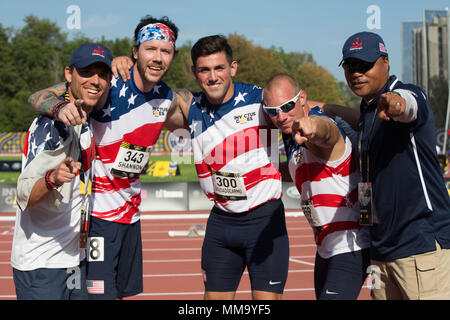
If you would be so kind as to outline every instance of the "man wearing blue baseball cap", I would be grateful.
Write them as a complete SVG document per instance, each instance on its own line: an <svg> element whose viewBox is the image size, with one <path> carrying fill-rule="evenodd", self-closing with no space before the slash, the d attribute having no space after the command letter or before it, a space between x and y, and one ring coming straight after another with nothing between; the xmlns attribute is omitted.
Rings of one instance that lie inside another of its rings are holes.
<svg viewBox="0 0 450 320"><path fill-rule="evenodd" d="M89 249L87 271L88 283L87 287L90 300L120 299L136 295L143 291L143 264L140 216L141 192L140 176L163 127L173 130L183 126L186 115L180 111L177 101L177 94L162 79L169 69L177 52L175 43L178 36L178 27L167 17L156 18L147 14L139 22L135 29L132 55L134 60L128 75L112 79L110 92L107 102L102 109L90 115L97 151L95 163L91 217L89 232ZM56 98L64 89L63 83L31 95L29 102L36 111L51 115L68 125L78 125L86 122L86 115L80 108L79 100L60 106Z"/></svg>
<svg viewBox="0 0 450 320"><path fill-rule="evenodd" d="M420 88L412 84L404 84L394 75L390 76L388 52L383 39L377 34L370 32L359 32L349 37L342 48L342 64L349 89L362 98L358 128L357 161L361 178L358 189L360 208L360 225L370 225L371 237L371 257L374 285L372 295L374 299L450 299L450 202L436 154L434 119L427 97Z"/></svg>
<svg viewBox="0 0 450 320"><path fill-rule="evenodd" d="M92 175L92 162L95 156L95 149L89 122L75 126L68 126L46 115L39 115L32 124L27 134L22 157L22 171L17 183L17 211L11 258L17 300L76 300L87 299L86 272L86 255L87 229L89 222L89 198ZM109 49L97 43L84 43L73 52L68 66L65 67L66 91L60 98L62 105L78 99L80 105L87 114L105 104L110 88L112 55Z"/></svg>

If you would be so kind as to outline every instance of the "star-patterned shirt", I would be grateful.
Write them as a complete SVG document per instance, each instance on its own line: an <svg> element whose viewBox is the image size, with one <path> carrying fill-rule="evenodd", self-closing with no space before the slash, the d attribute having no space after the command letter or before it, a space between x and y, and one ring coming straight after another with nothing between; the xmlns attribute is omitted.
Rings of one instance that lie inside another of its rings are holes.
<svg viewBox="0 0 450 320"><path fill-rule="evenodd" d="M47 150L57 150L67 138L69 134L68 132L69 128L65 124L45 115L39 115L33 122L28 131L24 142L22 168L24 168L40 153ZM88 124L83 124L81 130L81 135L80 139L82 154L82 159L73 159L76 161L82 161L86 171L90 169L92 158L90 157L91 153L91 135Z"/></svg>
<svg viewBox="0 0 450 320"><path fill-rule="evenodd" d="M230 100L220 105L210 104L202 92L195 93L190 107L188 119L192 142L193 154L200 185L207 196L220 209L228 212L237 213L247 211L267 202L281 198L281 175L271 160L270 154L274 156L272 160L275 164L278 160L278 130L271 130L267 124L263 109L261 107L262 89L256 86L237 82L234 85L234 95ZM246 199L237 200L231 199L224 200L217 196L213 181L218 178L217 172L241 176L245 187Z"/></svg>
<svg viewBox="0 0 450 320"><path fill-rule="evenodd" d="M173 97L173 91L162 81L156 84L150 92L144 93L139 90L133 80L134 66L131 71L131 79L125 82L120 78L111 80L111 88L108 100L103 108L97 112L92 114L92 123L97 155L97 160L95 164L93 190L92 215L101 219L123 223L134 223L140 218L139 206L141 202L140 185L139 177L128 177L112 174L111 170L117 157L122 142L143 147L150 147L154 145L158 138L165 122Z"/></svg>

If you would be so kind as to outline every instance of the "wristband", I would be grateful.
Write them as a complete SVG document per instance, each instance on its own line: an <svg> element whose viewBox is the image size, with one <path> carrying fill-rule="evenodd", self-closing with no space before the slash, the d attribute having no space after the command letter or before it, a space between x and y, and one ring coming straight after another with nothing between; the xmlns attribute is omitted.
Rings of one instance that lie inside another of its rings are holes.
<svg viewBox="0 0 450 320"><path fill-rule="evenodd" d="M53 173L55 170L56 169L52 169L48 171L47 172L44 179L45 179L45 183L48 189L51 190L55 189L60 186L52 183L49 178L52 172Z"/></svg>
<svg viewBox="0 0 450 320"><path fill-rule="evenodd" d="M55 106L53 110L53 116L55 119L57 115L61 108L65 105L71 101L64 100L66 101L62 101L55 105Z"/></svg>
<svg viewBox="0 0 450 320"><path fill-rule="evenodd" d="M389 91L385 93L388 94L393 94L397 95L401 97L401 96L398 92L394 91Z"/></svg>

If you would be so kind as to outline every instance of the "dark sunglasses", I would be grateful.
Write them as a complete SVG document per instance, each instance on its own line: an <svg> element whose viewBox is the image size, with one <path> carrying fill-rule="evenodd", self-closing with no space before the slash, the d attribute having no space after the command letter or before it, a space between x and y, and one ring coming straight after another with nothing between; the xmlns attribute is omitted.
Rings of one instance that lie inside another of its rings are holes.
<svg viewBox="0 0 450 320"><path fill-rule="evenodd" d="M357 72L360 73L365 73L371 69L372 69L376 61L372 62L368 62L360 60L354 60L352 61L344 61L342 65L342 66L346 72L353 73Z"/></svg>
<svg viewBox="0 0 450 320"><path fill-rule="evenodd" d="M271 117L277 116L279 110L285 113L286 113L294 109L296 103L302 91L301 89L298 94L292 99L284 103L280 106L272 107L267 107L263 101L262 104L263 108L266 113L268 113Z"/></svg>

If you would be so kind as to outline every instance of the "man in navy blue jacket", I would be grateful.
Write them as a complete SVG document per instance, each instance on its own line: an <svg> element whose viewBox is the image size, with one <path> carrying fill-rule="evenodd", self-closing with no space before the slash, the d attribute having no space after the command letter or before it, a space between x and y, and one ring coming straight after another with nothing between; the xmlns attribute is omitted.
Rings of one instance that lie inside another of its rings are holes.
<svg viewBox="0 0 450 320"><path fill-rule="evenodd" d="M371 295L376 299L450 299L450 224L450 201L436 155L434 117L427 98L421 89L411 84L404 84L394 76L389 76L389 62L387 49L381 37L372 32L360 32L349 37L343 47L343 57L341 62L349 88L357 95L362 97L358 127L357 157L361 176L359 189L361 208L360 224L371 226L371 251L372 267L380 281L376 281Z"/></svg>

